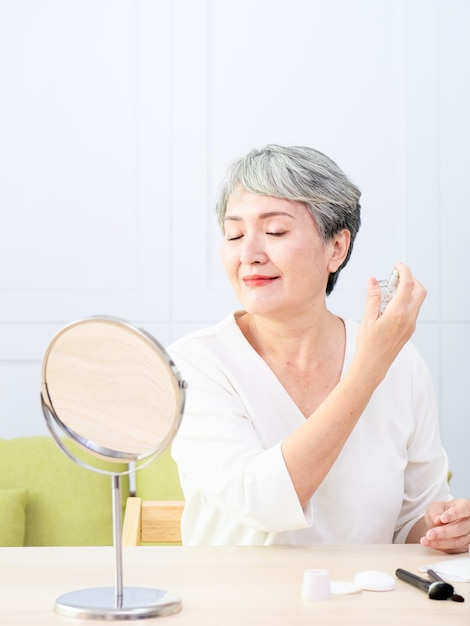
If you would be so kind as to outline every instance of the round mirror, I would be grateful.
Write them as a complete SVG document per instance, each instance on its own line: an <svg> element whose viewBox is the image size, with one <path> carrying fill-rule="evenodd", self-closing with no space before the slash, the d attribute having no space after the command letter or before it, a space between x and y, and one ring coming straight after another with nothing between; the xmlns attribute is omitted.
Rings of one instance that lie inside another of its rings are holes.
<svg viewBox="0 0 470 626"><path fill-rule="evenodd" d="M41 394L46 420L55 439L64 448L62 435L66 435L87 450L104 459L119 462L154 458L168 446L176 433L181 421L184 405L185 384L167 353L156 340L142 329L122 320L104 317L92 317L75 322L65 327L52 339L43 358L42 369Z"/></svg>
<svg viewBox="0 0 470 626"><path fill-rule="evenodd" d="M159 589L124 587L122 580L122 506L120 484L121 477L145 466L167 448L178 430L183 414L186 384L181 378L173 362L159 342L144 330L126 321L108 317L90 317L65 326L51 341L43 357L41 381L41 403L48 427L57 444L73 461L93 471L108 474L112 477L113 527L116 568L115 587L81 590L62 595L56 602L56 611L70 617L111 620L134 619L172 614L181 610L181 600L173 594ZM103 459L112 463L103 468Z"/></svg>

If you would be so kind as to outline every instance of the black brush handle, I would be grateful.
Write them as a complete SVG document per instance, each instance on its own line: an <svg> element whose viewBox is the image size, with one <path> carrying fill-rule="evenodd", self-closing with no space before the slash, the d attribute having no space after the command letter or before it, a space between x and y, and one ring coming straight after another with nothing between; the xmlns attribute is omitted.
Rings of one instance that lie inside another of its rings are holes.
<svg viewBox="0 0 470 626"><path fill-rule="evenodd" d="M427 572L428 576L434 581L443 582L445 582L443 578L442 578L432 569L428 569Z"/></svg>
<svg viewBox="0 0 470 626"><path fill-rule="evenodd" d="M423 578L408 571L400 568L395 571L395 573L398 578L403 580L413 585L426 592L428 592L429 588L432 583L427 579Z"/></svg>

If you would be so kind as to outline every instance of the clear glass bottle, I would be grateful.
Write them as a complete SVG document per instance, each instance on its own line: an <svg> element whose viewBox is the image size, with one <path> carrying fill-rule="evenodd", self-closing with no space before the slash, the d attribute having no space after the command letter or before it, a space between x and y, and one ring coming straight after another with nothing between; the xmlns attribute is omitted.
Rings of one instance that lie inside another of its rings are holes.
<svg viewBox="0 0 470 626"><path fill-rule="evenodd" d="M395 268L390 276L388 280L387 279L379 280L378 282L380 287L381 293L381 300L380 313L382 314L385 310L386 307L395 294L398 286L399 280L399 275L397 269Z"/></svg>

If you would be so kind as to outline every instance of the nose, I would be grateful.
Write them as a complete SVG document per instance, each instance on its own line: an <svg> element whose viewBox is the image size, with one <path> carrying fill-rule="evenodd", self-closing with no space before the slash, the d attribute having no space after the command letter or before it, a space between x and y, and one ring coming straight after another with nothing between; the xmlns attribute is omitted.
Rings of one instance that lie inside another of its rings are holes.
<svg viewBox="0 0 470 626"><path fill-rule="evenodd" d="M250 265L254 263L263 263L266 259L267 255L263 243L262 238L254 234L248 234L246 233L241 240L240 257L240 262L243 264Z"/></svg>

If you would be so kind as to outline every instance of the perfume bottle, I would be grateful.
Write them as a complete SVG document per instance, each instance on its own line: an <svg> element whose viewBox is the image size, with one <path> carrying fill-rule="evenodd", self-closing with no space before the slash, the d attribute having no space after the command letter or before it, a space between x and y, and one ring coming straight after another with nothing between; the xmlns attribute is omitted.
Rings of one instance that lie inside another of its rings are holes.
<svg viewBox="0 0 470 626"><path fill-rule="evenodd" d="M398 286L399 280L399 276L398 272L395 267L388 280L384 279L378 281L380 287L381 293L381 298L380 313L382 314L385 310L386 307L395 294Z"/></svg>

